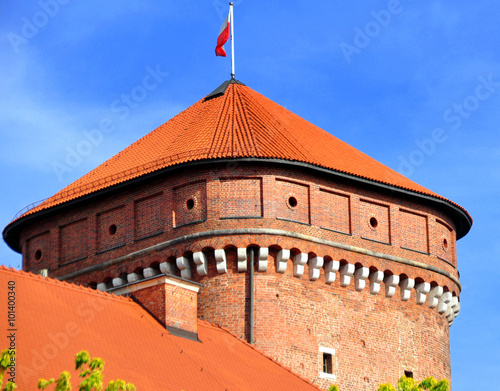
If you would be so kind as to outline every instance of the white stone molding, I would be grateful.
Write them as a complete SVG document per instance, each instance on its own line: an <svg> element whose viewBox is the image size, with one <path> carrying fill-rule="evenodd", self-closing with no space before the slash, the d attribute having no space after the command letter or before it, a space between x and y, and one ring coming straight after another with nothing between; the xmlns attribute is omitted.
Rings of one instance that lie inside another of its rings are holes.
<svg viewBox="0 0 500 391"><path fill-rule="evenodd" d="M258 251L257 270L257 271L262 272L266 272L268 267L268 262L269 248L264 248L260 247Z"/></svg>
<svg viewBox="0 0 500 391"><path fill-rule="evenodd" d="M309 260L309 278L312 282L313 281L317 280L320 276L321 272L321 267L323 267L324 262L324 258L322 257L315 257Z"/></svg>
<svg viewBox="0 0 500 391"><path fill-rule="evenodd" d="M385 277L384 281L385 285L385 297L389 298L393 297L396 291L396 287L398 286L400 278L396 275L390 275Z"/></svg>
<svg viewBox="0 0 500 391"><path fill-rule="evenodd" d="M431 286L428 282L423 282L421 283L420 283L415 286L416 298L416 302L419 306L420 305L424 304L428 293L430 292Z"/></svg>
<svg viewBox="0 0 500 391"><path fill-rule="evenodd" d="M222 274L227 273L227 263L226 254L224 249L216 249L215 252L215 257L217 265L217 269L218 273Z"/></svg>
<svg viewBox="0 0 500 391"><path fill-rule="evenodd" d="M199 276L206 276L207 274L207 258L205 254L201 251L193 253L193 260L196 266L196 270Z"/></svg>
<svg viewBox="0 0 500 391"><path fill-rule="evenodd" d="M336 277L336 273L339 269L340 265L339 261L335 261L334 260L327 262L325 266L325 283L330 284L334 282Z"/></svg>
<svg viewBox="0 0 500 391"><path fill-rule="evenodd" d="M131 273L127 275L127 282L130 283L136 282L142 279L142 275L137 273Z"/></svg>
<svg viewBox="0 0 500 391"><path fill-rule="evenodd" d="M400 287L400 292L401 300L403 301L407 301L410 299L411 295L411 290L414 288L415 284L415 280L410 278L406 278L403 280L401 280L399 285Z"/></svg>
<svg viewBox="0 0 500 391"><path fill-rule="evenodd" d="M356 270L354 274L355 280L355 287L356 291L361 291L365 288L366 284L366 280L369 276L370 273L369 268L365 267L361 267Z"/></svg>
<svg viewBox="0 0 500 391"><path fill-rule="evenodd" d="M97 290L102 291L106 291L108 288L108 284L103 282L97 284Z"/></svg>
<svg viewBox="0 0 500 391"><path fill-rule="evenodd" d="M280 273L284 273L285 272L287 267L287 263L290 258L290 250L286 249L282 249L277 253L276 262L276 272Z"/></svg>
<svg viewBox="0 0 500 391"><path fill-rule="evenodd" d="M439 286L434 286L436 287L431 288L430 293L429 291L428 304L429 308L435 308L438 306L439 298L442 296L443 292L443 288Z"/></svg>
<svg viewBox="0 0 500 391"><path fill-rule="evenodd" d="M247 248L237 248L238 266L238 272L246 272L248 268L247 253Z"/></svg>
<svg viewBox="0 0 500 391"><path fill-rule="evenodd" d="M165 274L169 274L174 275L175 273L175 266L173 263L169 262L163 262L159 264L159 268L161 272Z"/></svg>
<svg viewBox="0 0 500 391"><path fill-rule="evenodd" d="M345 287L349 285L352 277L355 271L355 266L356 265L347 263L340 267L340 286Z"/></svg>
<svg viewBox="0 0 500 391"><path fill-rule="evenodd" d="M300 277L303 275L304 271L304 265L307 263L308 259L308 254L306 253L300 253L296 255L295 255L293 259L294 267L294 273L293 273L295 277Z"/></svg>
<svg viewBox="0 0 500 391"><path fill-rule="evenodd" d="M373 271L375 272L371 272L369 277L370 283L370 294L375 295L380 294L381 284L384 278L384 273L381 271Z"/></svg>
<svg viewBox="0 0 500 391"><path fill-rule="evenodd" d="M127 281L123 278L119 277L112 279L112 283L113 287L115 287L126 284Z"/></svg>
<svg viewBox="0 0 500 391"><path fill-rule="evenodd" d="M150 268L147 268L143 269L143 274L145 278L148 278L153 277L159 274L159 271L155 269L148 267Z"/></svg>
<svg viewBox="0 0 500 391"><path fill-rule="evenodd" d="M187 258L182 256L183 257L178 257L176 260L176 264L179 269L180 269L181 273L181 277L187 279L191 279L191 270L188 259Z"/></svg>

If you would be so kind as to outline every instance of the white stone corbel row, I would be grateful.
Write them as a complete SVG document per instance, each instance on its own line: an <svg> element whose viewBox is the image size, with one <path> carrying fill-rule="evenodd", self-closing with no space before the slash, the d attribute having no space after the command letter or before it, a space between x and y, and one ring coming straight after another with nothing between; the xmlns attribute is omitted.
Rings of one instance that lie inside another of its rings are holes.
<svg viewBox="0 0 500 391"><path fill-rule="evenodd" d="M248 268L248 263L247 258L248 260L247 253L247 248L237 248L237 254L238 260L237 262L238 272L246 272Z"/></svg>
<svg viewBox="0 0 500 391"><path fill-rule="evenodd" d="M181 273L181 277L187 279L191 279L191 271L188 259L187 258L182 256L183 257L178 257L176 260L176 264L178 268L179 268Z"/></svg>
<svg viewBox="0 0 500 391"><path fill-rule="evenodd" d="M370 283L370 294L375 295L379 293L381 288L381 284L384 278L384 273L381 271L375 271L371 272L369 277Z"/></svg>
<svg viewBox="0 0 500 391"><path fill-rule="evenodd" d="M257 267L257 271L262 272L266 272L268 267L268 262L269 248L265 247L266 248L261 247L258 251Z"/></svg>
<svg viewBox="0 0 500 391"><path fill-rule="evenodd" d="M227 273L227 261L226 254L224 249L216 249L215 252L215 257L217 265L217 269L218 273L222 274Z"/></svg>
<svg viewBox="0 0 500 391"><path fill-rule="evenodd" d="M411 295L411 291L414 287L415 283L415 280L410 278L406 278L402 280L401 280L399 284L400 288L400 292L401 300L403 301L407 301L410 299Z"/></svg>
<svg viewBox="0 0 500 391"><path fill-rule="evenodd" d="M433 286L429 292L428 303L429 308L435 308L438 306L439 298L442 296L443 292L443 288L439 286L435 286L434 288Z"/></svg>
<svg viewBox="0 0 500 391"><path fill-rule="evenodd" d="M356 270L354 274L355 280L355 287L356 291L361 291L365 288L366 284L366 280L369 276L370 270L369 272L369 268L365 267L361 267Z"/></svg>
<svg viewBox="0 0 500 391"><path fill-rule="evenodd" d="M333 260L326 263L325 268L325 283L328 284L332 284L335 280L336 276L336 272L338 271L340 266L340 262L338 261Z"/></svg>
<svg viewBox="0 0 500 391"><path fill-rule="evenodd" d="M206 276L207 274L207 258L205 254L201 251L193 253L193 260L196 266L196 269L199 276Z"/></svg>
<svg viewBox="0 0 500 391"><path fill-rule="evenodd" d="M421 283L420 283L415 286L416 298L416 302L419 306L420 305L424 304L428 293L430 292L431 286L428 282L423 282Z"/></svg>
<svg viewBox="0 0 500 391"><path fill-rule="evenodd" d="M293 257L293 275L300 278L305 272L305 266L309 261L309 279L313 281L318 280L321 274L321 268L324 268L325 284L331 284L335 281L337 271L340 275L340 286L347 287L354 275L356 291L363 291L369 279L370 294L376 295L380 292L382 280L385 285L385 296L389 298L393 297L398 286L400 290L401 301L408 301L411 297L411 291L415 289L416 304L423 305L428 298L428 308L437 308L438 314L444 314L450 327L460 311L460 303L457 296L439 286L432 287L428 282L416 283L414 279L408 278L400 279L399 275L391 275L385 276L382 271L371 271L366 267L360 267L356 269L354 264L345 263L341 266L339 261L330 260L325 262L323 257L318 256L310 259L307 253L299 253ZM150 267L144 268L142 273L133 272L124 276L117 277L106 283L102 282L97 284L97 290L106 291L127 284L133 284L145 278L154 277L160 273L174 275L176 271L175 265L179 269L182 278L191 279L192 275L188 257L181 256L177 258L175 263L171 262L163 262L159 264L159 269ZM193 253L193 261L196 266L196 272L201 276L206 276L208 272L208 259L206 254L200 251ZM286 273L288 261L291 257L291 250L283 249L276 254L276 273ZM257 271L262 272L267 271L268 267L269 248L263 247L258 249L257 256ZM216 249L215 254L216 265L218 273L227 273L227 257L224 249ZM247 248L237 248L238 273L248 271L248 261Z"/></svg>
<svg viewBox="0 0 500 391"><path fill-rule="evenodd" d="M396 287L398 286L399 282L400 279L398 275L390 275L385 277L384 281L385 285L385 297L389 298L393 297L396 291Z"/></svg>
<svg viewBox="0 0 500 391"><path fill-rule="evenodd" d="M345 287L349 285L352 277L355 271L355 266L356 265L347 263L340 267L340 286Z"/></svg>
<svg viewBox="0 0 500 391"><path fill-rule="evenodd" d="M322 257L313 257L309 262L309 278L312 282L313 281L317 280L320 276L321 272L321 267L323 267L324 262L324 258Z"/></svg>
<svg viewBox="0 0 500 391"><path fill-rule="evenodd" d="M287 267L287 263L290 258L291 252L290 254L290 250L286 249L282 249L277 253L276 262L276 272L281 273L285 273Z"/></svg>
<svg viewBox="0 0 500 391"><path fill-rule="evenodd" d="M308 259L308 254L306 253L300 253L296 255L295 255L293 259L294 267L294 271L293 273L294 277L300 277L303 275L304 271L304 265L307 263Z"/></svg>

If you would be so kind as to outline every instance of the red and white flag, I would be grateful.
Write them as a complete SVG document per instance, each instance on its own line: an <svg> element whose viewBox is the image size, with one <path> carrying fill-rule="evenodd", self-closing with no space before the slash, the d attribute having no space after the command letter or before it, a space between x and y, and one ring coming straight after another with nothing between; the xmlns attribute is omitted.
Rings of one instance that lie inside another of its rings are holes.
<svg viewBox="0 0 500 391"><path fill-rule="evenodd" d="M230 31L230 12L224 21L220 30L217 41L217 45L215 49L216 56L221 56L226 57L226 53L224 49L224 45L227 41L229 37Z"/></svg>

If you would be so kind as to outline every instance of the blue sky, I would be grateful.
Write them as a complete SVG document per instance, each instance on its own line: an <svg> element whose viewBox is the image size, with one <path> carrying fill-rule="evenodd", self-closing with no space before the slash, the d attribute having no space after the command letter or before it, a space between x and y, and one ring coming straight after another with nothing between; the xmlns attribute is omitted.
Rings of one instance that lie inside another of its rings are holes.
<svg viewBox="0 0 500 391"><path fill-rule="evenodd" d="M236 77L250 87L417 182L465 207L475 220L471 232L458 243L458 258L463 290L461 297L462 311L451 328L453 390L491 389L491 376L500 372L499 308L496 287L498 283L500 169L500 51L499 1L420 2L407 0L334 2L284 1L262 2L235 0ZM228 8L226 1L159 1L147 0L109 1L45 0L29 2L5 0L0 3L0 171L2 180L0 224L4 228L19 210L33 202L47 198L216 88L230 73L230 60L214 56L215 39ZM1 242L0 263L19 268L22 258ZM92 144L82 142L100 125L108 130ZM141 89L145 76L155 72L155 82Z"/></svg>

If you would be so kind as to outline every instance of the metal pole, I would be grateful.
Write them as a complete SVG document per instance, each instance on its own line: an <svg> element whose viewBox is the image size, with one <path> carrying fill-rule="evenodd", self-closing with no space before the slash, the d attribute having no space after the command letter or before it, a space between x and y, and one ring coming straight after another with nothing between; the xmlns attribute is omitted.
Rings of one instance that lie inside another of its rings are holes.
<svg viewBox="0 0 500 391"><path fill-rule="evenodd" d="M234 80L235 74L234 51L234 25L233 6L233 2L229 2L230 8L230 19L231 39L231 78L233 78Z"/></svg>
<svg viewBox="0 0 500 391"><path fill-rule="evenodd" d="M249 312L248 310L249 318L249 327L248 342L253 345L253 317L254 295L254 249L252 246L249 250Z"/></svg>

